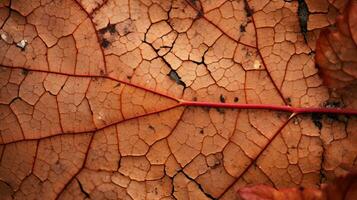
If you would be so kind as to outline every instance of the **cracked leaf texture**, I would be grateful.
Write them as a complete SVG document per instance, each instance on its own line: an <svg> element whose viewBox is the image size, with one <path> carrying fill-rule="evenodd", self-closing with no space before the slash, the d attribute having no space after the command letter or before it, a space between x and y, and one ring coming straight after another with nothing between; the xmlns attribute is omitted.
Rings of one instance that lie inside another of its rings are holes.
<svg viewBox="0 0 357 200"><path fill-rule="evenodd" d="M343 122L324 117L319 122L321 126L316 126L310 115L291 116L279 111L180 106L180 101L289 105L297 107L319 107L333 96L318 75L314 55L317 37L322 29L334 24L336 16L344 10L347 0L306 0L310 12L306 43L300 31L297 1L267 0L39 0L3 0L0 6L0 199L231 199L237 198L236 189L253 184L267 184L277 188L302 186L316 188L322 183L346 172L347 168L355 166L357 157L357 119L354 115ZM355 99L351 98L342 103L351 109L356 106Z"/></svg>

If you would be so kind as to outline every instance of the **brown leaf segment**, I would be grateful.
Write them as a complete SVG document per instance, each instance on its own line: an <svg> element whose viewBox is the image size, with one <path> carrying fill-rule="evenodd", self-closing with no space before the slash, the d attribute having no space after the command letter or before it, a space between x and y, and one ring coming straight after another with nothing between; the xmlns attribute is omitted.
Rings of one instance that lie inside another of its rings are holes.
<svg viewBox="0 0 357 200"><path fill-rule="evenodd" d="M350 0L346 7L345 11L337 17L336 27L327 29L322 31L317 42L316 51L316 61L325 83L331 88L338 89L347 87L356 87L357 83L357 18L357 1L353 0Z"/></svg>
<svg viewBox="0 0 357 200"><path fill-rule="evenodd" d="M298 2L252 0L248 1L200 0L191 1L177 0L79 0L61 0L43 1L7 0L0 3L0 195L1 199L235 199L237 188L252 184L268 184L277 188L302 186L315 187L347 171L346 169L356 165L357 149L356 99L347 100L336 97L332 99L328 89L323 85L315 67L313 54L316 38L321 28L333 24L335 15L342 10L345 1L306 1L310 14L306 32L307 44L301 34L298 16Z"/></svg>

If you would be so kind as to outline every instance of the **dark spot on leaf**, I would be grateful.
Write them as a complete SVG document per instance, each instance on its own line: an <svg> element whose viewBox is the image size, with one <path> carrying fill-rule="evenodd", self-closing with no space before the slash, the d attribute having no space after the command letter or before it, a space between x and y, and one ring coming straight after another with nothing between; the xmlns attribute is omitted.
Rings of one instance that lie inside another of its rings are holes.
<svg viewBox="0 0 357 200"><path fill-rule="evenodd" d="M309 16L309 12L308 7L305 1L306 0L298 0L298 14L300 26L301 33L303 34L305 42L307 42L307 25Z"/></svg>
<svg viewBox="0 0 357 200"><path fill-rule="evenodd" d="M132 77L133 76L128 76L126 77L130 80Z"/></svg>
<svg viewBox="0 0 357 200"><path fill-rule="evenodd" d="M107 39L103 38L101 42L101 46L104 48L108 48L110 44L110 43Z"/></svg>
<svg viewBox="0 0 357 200"><path fill-rule="evenodd" d="M300 123L300 119L298 117L294 117L296 118L293 118L293 122L296 126L297 125Z"/></svg>
<svg viewBox="0 0 357 200"><path fill-rule="evenodd" d="M123 32L123 36L125 36L129 34L130 32L131 34L131 32L127 26L125 28L124 26Z"/></svg>
<svg viewBox="0 0 357 200"><path fill-rule="evenodd" d="M203 15L203 11L201 10L197 12L196 18L201 18Z"/></svg>
<svg viewBox="0 0 357 200"><path fill-rule="evenodd" d="M204 134L204 130L202 128L200 131L200 134Z"/></svg>
<svg viewBox="0 0 357 200"><path fill-rule="evenodd" d="M93 77L90 79L94 82L96 82L100 79L97 77ZM78 85L78 84L77 83L77 85Z"/></svg>
<svg viewBox="0 0 357 200"><path fill-rule="evenodd" d="M106 28L103 28L99 30L98 33L103 35L104 34L107 32Z"/></svg>
<svg viewBox="0 0 357 200"><path fill-rule="evenodd" d="M199 18L203 16L203 11L199 1L195 0L188 0L188 3L191 4L192 8L193 6L194 8L197 12L196 18Z"/></svg>
<svg viewBox="0 0 357 200"><path fill-rule="evenodd" d="M211 107L206 106L202 108L204 109L203 110L207 112L209 112L211 108Z"/></svg>
<svg viewBox="0 0 357 200"><path fill-rule="evenodd" d="M234 97L234 102L238 102L239 100L239 98L238 97Z"/></svg>
<svg viewBox="0 0 357 200"><path fill-rule="evenodd" d="M154 131L155 131L155 128L153 126L149 125L148 128Z"/></svg>
<svg viewBox="0 0 357 200"><path fill-rule="evenodd" d="M317 113L313 113L311 116L311 118L315 126L321 130L322 128L322 124L321 119L322 121L322 115Z"/></svg>
<svg viewBox="0 0 357 200"><path fill-rule="evenodd" d="M107 26L107 27L100 29L99 32L101 34L106 34L104 33L109 32L111 34L113 34L117 32L116 27L115 29L115 24L110 24L110 22Z"/></svg>
<svg viewBox="0 0 357 200"><path fill-rule="evenodd" d="M109 24L108 27L109 32L112 34L116 33L117 32L114 24Z"/></svg>
<svg viewBox="0 0 357 200"><path fill-rule="evenodd" d="M22 69L21 72L22 75L26 76L29 72L27 69Z"/></svg>
<svg viewBox="0 0 357 200"><path fill-rule="evenodd" d="M344 107L344 105L341 101L335 100L326 100L328 101L324 102L324 107L329 108L340 108Z"/></svg>
<svg viewBox="0 0 357 200"><path fill-rule="evenodd" d="M345 107L345 106L342 101L336 100L326 100L328 101L324 102L324 107L328 108L332 108L339 109ZM327 114L327 117L330 122L335 121L341 121L339 115L333 114Z"/></svg>
<svg viewBox="0 0 357 200"><path fill-rule="evenodd" d="M240 26L240 32L246 32L246 26L242 24Z"/></svg>
<svg viewBox="0 0 357 200"><path fill-rule="evenodd" d="M180 76L179 76L175 70L171 70L168 75L169 76L171 80L174 80L178 85L182 85L185 89L186 88L186 84L182 81Z"/></svg>
<svg viewBox="0 0 357 200"><path fill-rule="evenodd" d="M197 101L197 97L193 97L192 101L193 99L193 101Z"/></svg>
<svg viewBox="0 0 357 200"><path fill-rule="evenodd" d="M250 8L247 0L244 0L244 9L246 13L247 18L248 17L251 17L253 14L253 10Z"/></svg>
<svg viewBox="0 0 357 200"><path fill-rule="evenodd" d="M327 114L327 118L330 123L334 121L340 121L339 118L339 116L335 114Z"/></svg>
<svg viewBox="0 0 357 200"><path fill-rule="evenodd" d="M225 103L225 98L221 93L220 97L220 101L221 103Z"/></svg>
<svg viewBox="0 0 357 200"><path fill-rule="evenodd" d="M320 183L322 183L326 182L327 178L324 170L320 170Z"/></svg>
<svg viewBox="0 0 357 200"><path fill-rule="evenodd" d="M100 75L102 76L106 75L105 74L103 70L100 70Z"/></svg>
<svg viewBox="0 0 357 200"><path fill-rule="evenodd" d="M220 108L216 108L217 112L221 113L219 114L224 114L225 113L224 109Z"/></svg>
<svg viewBox="0 0 357 200"><path fill-rule="evenodd" d="M310 51L308 54L309 56L313 58L314 56L315 58L316 52L314 51Z"/></svg>
<svg viewBox="0 0 357 200"><path fill-rule="evenodd" d="M339 118L339 121L346 123L348 122L349 118L349 117L345 115L341 115Z"/></svg>

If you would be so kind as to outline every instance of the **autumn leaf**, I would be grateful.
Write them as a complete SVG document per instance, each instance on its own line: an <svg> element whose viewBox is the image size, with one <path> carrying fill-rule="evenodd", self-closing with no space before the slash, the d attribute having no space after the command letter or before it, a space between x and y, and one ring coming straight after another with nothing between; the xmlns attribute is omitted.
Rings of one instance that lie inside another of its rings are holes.
<svg viewBox="0 0 357 200"><path fill-rule="evenodd" d="M356 81L356 62L355 58L357 55L357 49L355 36L356 32L354 23L356 16L356 0L351 0L344 6L340 6L343 8L342 13L336 19L336 24L322 30L316 45L316 62L319 69L319 73L324 81L324 84L328 86L332 91L331 96L336 96L353 107L356 107L355 101L357 92Z"/></svg>
<svg viewBox="0 0 357 200"><path fill-rule="evenodd" d="M357 81L357 67L356 69L357 61L357 27L356 23L357 19L357 1L353 0L350 0L344 12L337 19L336 27L327 29L322 31L317 42L316 51L316 60L325 83L331 88L338 89L346 87L356 87Z"/></svg>
<svg viewBox="0 0 357 200"><path fill-rule="evenodd" d="M343 12L348 1L306 0L307 17L306 26L302 29L298 11L300 1L222 0L55 0L44 1L6 0L0 4L0 199L236 199L237 189L247 185L266 184L279 188L299 187L316 188L355 167L357 155L357 100L336 95L324 85L315 65L316 40L322 28L334 26L336 16Z"/></svg>

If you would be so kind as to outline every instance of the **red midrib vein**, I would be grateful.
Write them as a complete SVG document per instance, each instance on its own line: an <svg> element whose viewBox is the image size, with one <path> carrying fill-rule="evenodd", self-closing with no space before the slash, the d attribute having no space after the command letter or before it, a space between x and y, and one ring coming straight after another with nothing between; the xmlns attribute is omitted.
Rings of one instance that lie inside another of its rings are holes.
<svg viewBox="0 0 357 200"><path fill-rule="evenodd" d="M332 114L356 115L357 115L357 109L343 108L334 108L314 107L310 107L302 108L282 105L262 104L251 104L229 103L224 103L208 102L190 101L180 100L179 105L183 106L206 107L224 108L239 109L264 109L278 111L289 112L297 114L311 113Z"/></svg>

